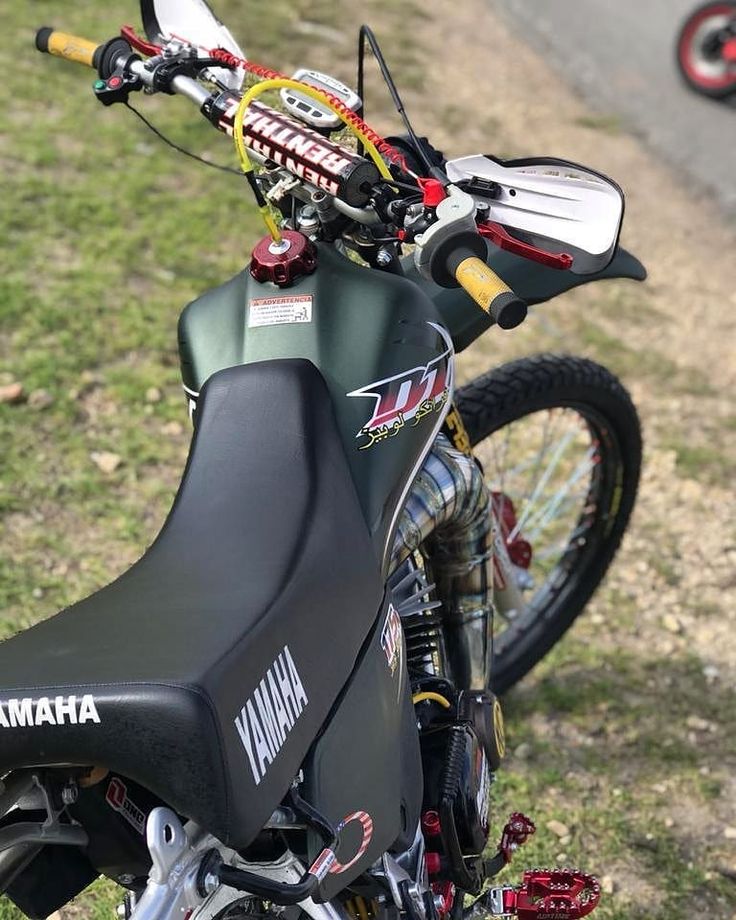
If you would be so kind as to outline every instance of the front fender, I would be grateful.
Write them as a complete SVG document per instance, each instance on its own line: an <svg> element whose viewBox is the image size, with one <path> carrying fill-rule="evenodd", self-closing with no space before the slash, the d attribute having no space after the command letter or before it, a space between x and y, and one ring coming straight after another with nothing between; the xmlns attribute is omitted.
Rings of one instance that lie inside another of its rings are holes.
<svg viewBox="0 0 736 920"><path fill-rule="evenodd" d="M609 265L600 272L585 275L549 268L495 247L489 249L487 262L519 296L531 305L545 302L577 286L598 280L621 278L643 281L647 275L645 267L635 256L619 246ZM403 263L407 277L420 286L434 302L452 336L456 352L461 352L492 325L490 317L479 309L461 288L445 289L423 278L416 269L410 256Z"/></svg>

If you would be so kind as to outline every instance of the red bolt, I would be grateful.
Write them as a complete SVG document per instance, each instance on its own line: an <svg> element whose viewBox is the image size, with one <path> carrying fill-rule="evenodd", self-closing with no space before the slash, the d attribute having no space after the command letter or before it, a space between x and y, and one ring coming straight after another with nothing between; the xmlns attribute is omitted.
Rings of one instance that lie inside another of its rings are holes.
<svg viewBox="0 0 736 920"><path fill-rule="evenodd" d="M441 858L439 853L433 852L427 852L425 855L425 859L427 870L429 875L437 875L441 870Z"/></svg>

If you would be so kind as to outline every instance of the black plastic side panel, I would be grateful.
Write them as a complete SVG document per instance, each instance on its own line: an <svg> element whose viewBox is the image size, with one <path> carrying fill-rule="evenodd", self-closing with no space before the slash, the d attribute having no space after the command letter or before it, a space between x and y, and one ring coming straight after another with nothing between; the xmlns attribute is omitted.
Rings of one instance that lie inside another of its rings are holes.
<svg viewBox="0 0 736 920"><path fill-rule="evenodd" d="M603 271L593 274L583 275L549 268L494 247L489 247L487 262L506 282L512 289L530 305L542 303L580 285L605 279L622 278L643 281L647 275L646 270L640 261L625 249L619 247L613 259ZM444 289L421 277L414 267L413 261L410 257L404 261L404 268L408 277L424 290L434 302L446 327L450 330L456 352L461 352L492 325L490 318L480 310L461 288Z"/></svg>
<svg viewBox="0 0 736 920"><path fill-rule="evenodd" d="M406 666L404 639L398 615L392 605L385 605L362 659L325 730L304 764L307 799L337 825L352 815L340 835L337 855L339 864L348 868L329 874L320 887L318 900L327 900L348 885L389 849L405 850L413 841L420 816L423 793L422 769L418 736ZM310 841L310 858L314 858L322 847L316 838ZM365 849L353 863L363 845ZM370 834L365 830L370 820Z"/></svg>

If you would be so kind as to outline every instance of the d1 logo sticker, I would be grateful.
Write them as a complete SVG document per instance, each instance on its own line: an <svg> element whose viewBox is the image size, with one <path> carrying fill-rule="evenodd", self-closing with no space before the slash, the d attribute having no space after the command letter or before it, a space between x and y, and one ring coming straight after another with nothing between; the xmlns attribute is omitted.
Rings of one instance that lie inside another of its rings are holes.
<svg viewBox="0 0 736 920"><path fill-rule="evenodd" d="M414 427L426 417L440 411L450 401L453 385L453 346L447 330L435 323L429 323L440 335L446 346L445 350L426 365L416 367L393 376L379 380L348 393L347 397L370 397L376 400L372 416L359 430L356 437L366 439L357 449L365 450L384 440L396 436L408 422Z"/></svg>

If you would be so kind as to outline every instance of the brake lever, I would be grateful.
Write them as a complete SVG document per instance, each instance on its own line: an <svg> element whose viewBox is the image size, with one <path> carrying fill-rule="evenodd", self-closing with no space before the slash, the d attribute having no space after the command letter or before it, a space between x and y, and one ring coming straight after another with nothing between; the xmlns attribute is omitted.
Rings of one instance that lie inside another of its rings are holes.
<svg viewBox="0 0 736 920"><path fill-rule="evenodd" d="M511 236L503 226L497 223L488 221L479 223L477 228L480 235L488 239L500 248L519 256L557 270L569 270L573 263L573 257L567 253L553 253L522 241L515 237Z"/></svg>

